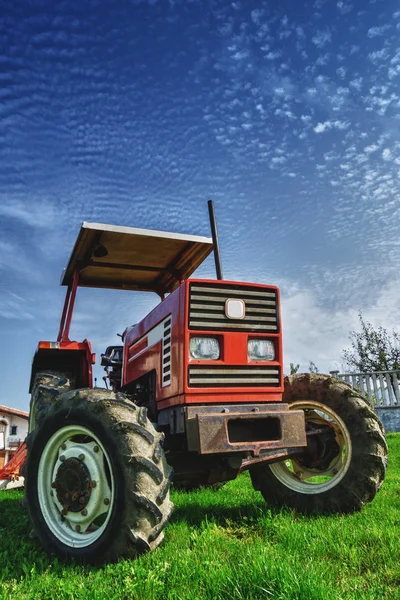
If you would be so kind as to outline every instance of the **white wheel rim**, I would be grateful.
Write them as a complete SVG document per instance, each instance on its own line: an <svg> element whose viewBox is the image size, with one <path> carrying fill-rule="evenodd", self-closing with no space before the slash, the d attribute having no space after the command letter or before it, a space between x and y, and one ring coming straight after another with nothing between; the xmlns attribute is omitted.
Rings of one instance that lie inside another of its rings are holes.
<svg viewBox="0 0 400 600"><path fill-rule="evenodd" d="M326 470L308 469L303 466L294 458L281 462L268 465L270 470L281 483L293 491L304 494L320 494L333 488L341 481L347 472L351 463L352 449L351 438L347 428L343 421L332 409L321 403L310 401L298 401L290 405L290 410L301 409L305 411L306 420L318 424L328 424L335 430L335 438L340 450L338 454L330 463ZM317 481L323 477L324 481Z"/></svg>
<svg viewBox="0 0 400 600"><path fill-rule="evenodd" d="M114 504L115 494L115 483L110 459L104 447L97 436L87 428L76 425L70 425L60 429L53 434L45 445L39 464L37 480L39 505L46 523L53 535L61 542L70 547L79 548L84 548L94 543L104 532L109 522ZM84 464L92 482L89 500L79 511L69 511L62 516L63 506L57 497L57 490L52 487L60 468L64 461L77 458Z"/></svg>

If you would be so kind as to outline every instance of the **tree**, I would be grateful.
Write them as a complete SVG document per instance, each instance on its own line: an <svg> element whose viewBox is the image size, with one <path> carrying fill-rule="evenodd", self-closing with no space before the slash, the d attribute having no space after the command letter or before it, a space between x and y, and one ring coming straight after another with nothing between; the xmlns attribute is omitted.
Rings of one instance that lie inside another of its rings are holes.
<svg viewBox="0 0 400 600"><path fill-rule="evenodd" d="M400 370L400 335L393 330L391 335L386 329L382 327L374 328L370 322L365 321L360 310L359 317L361 331L354 331L350 332L349 337L351 344L351 349L343 351L342 355L342 359L346 368L351 372L359 372L363 373L367 372Z"/></svg>
<svg viewBox="0 0 400 600"><path fill-rule="evenodd" d="M309 372L312 373L319 373L319 370L313 361L309 361Z"/></svg>
<svg viewBox="0 0 400 600"><path fill-rule="evenodd" d="M294 363L290 363L290 375L296 374L298 371L300 367L300 364L295 365Z"/></svg>

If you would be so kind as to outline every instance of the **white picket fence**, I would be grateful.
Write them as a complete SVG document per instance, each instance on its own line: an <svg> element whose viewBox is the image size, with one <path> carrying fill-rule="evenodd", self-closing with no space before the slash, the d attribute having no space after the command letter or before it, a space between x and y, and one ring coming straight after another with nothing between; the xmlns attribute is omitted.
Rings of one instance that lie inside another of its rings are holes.
<svg viewBox="0 0 400 600"><path fill-rule="evenodd" d="M400 407L400 371L386 371L366 373L339 373L339 371L330 371L330 375L348 383L361 392L366 397L372 405L378 407L395 406Z"/></svg>

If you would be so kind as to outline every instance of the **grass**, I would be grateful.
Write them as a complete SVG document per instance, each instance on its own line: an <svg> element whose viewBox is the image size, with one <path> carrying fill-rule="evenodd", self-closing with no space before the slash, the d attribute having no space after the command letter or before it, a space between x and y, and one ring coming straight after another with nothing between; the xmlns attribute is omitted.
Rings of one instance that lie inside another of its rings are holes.
<svg viewBox="0 0 400 600"><path fill-rule="evenodd" d="M260 494L252 489L250 478L245 474L218 491L205 490L189 493L173 491L175 511L162 545L157 550L134 561L122 560L118 563L101 567L90 567L64 564L44 553L38 542L28 539L29 526L27 518L20 505L21 491L0 492L0 599L56 599L163 600L226 599L233 600L270 599L283 600L400 599L400 434L389 434L390 463L385 483L374 501L361 512L350 516L304 517L286 509L274 511L267 507Z"/></svg>

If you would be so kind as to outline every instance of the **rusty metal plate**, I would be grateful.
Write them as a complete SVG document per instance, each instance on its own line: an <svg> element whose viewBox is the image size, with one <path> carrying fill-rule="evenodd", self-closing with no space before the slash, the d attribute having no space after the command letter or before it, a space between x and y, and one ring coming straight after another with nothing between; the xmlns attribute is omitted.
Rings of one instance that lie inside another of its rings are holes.
<svg viewBox="0 0 400 600"><path fill-rule="evenodd" d="M289 411L287 404L266 405L215 407L211 411L206 407L189 407L187 413L187 433L189 450L207 454L233 452L249 452L254 456L259 456L261 451L283 448L306 446L306 438L304 412L300 410ZM246 431L249 430L249 438L254 438L254 431L260 431L266 426L266 439L246 439ZM268 425L270 421L279 422L279 435L276 435L277 427L271 427L268 435ZM232 440L232 421L235 421L235 431L241 434L234 433L236 438L243 437L240 441ZM257 425L256 421L261 421Z"/></svg>

